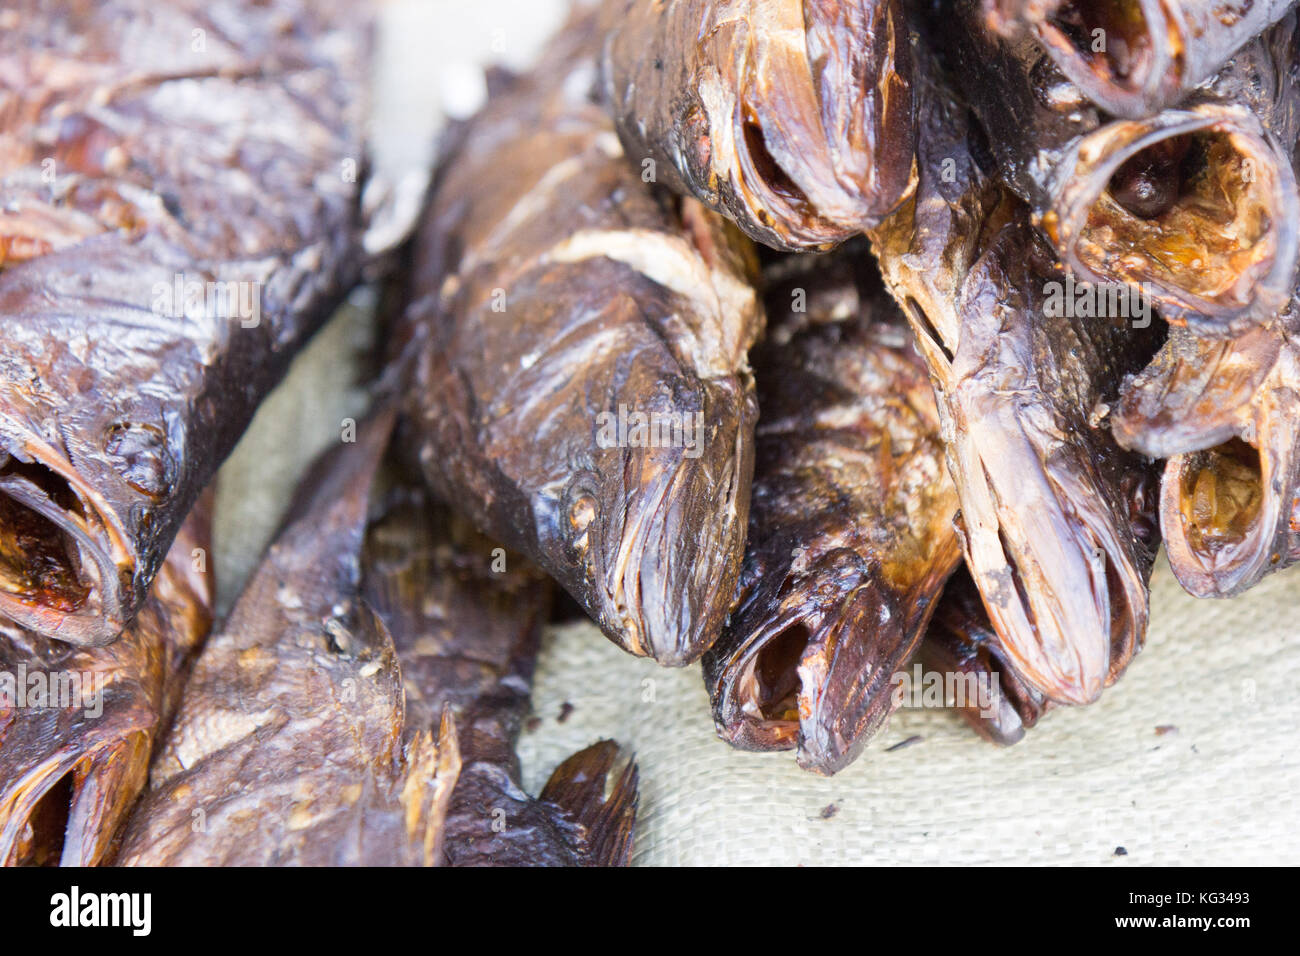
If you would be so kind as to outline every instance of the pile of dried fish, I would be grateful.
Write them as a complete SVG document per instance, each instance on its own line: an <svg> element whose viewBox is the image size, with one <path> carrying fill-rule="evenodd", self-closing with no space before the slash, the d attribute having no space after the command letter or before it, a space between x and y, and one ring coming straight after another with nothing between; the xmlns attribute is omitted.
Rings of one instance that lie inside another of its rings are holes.
<svg viewBox="0 0 1300 956"><path fill-rule="evenodd" d="M487 105L446 132L423 218L385 296L372 413L311 467L273 543L227 619L213 629L207 485L291 357L376 259L363 200L368 14L346 2L67 0L3 18L0 52L0 854L6 863L613 865L629 860L639 771L617 743L598 741L560 765L536 799L522 789L515 744L529 711L529 684L557 584L623 649L674 667L701 661L719 735L740 749L795 749L800 766L829 775L848 765L899 705L915 672L948 677L945 700L988 740L1013 744L1051 708L1095 702L1144 645L1149 580L1162 537L1176 577L1196 596L1232 596L1300 557L1300 193L1300 31L1286 0L1232 7L1188 0L599 0L583 1L529 73L492 72Z"/></svg>

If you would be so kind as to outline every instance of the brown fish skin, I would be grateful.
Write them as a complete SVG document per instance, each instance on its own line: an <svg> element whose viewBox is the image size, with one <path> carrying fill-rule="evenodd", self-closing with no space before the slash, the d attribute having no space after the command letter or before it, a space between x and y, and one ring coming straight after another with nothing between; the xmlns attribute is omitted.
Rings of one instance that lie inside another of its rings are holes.
<svg viewBox="0 0 1300 956"><path fill-rule="evenodd" d="M1110 419L1111 429L1119 444L1153 458L1169 458L1182 453L1208 449L1239 435L1243 427L1243 410L1256 398L1276 363L1287 339L1283 319L1227 339L1206 339L1185 328L1171 328L1170 336L1150 364L1126 382Z"/></svg>
<svg viewBox="0 0 1300 956"><path fill-rule="evenodd" d="M0 200L6 210L0 229L0 480L0 613L37 633L85 646L110 643L134 617L186 514L294 354L356 281L362 262L361 176L344 175L343 163L362 163L367 40L365 9L342 2L191 0L160 5L139 0L62 0L7 10L0 48ZM186 284L214 294L212 308L186 307Z"/></svg>
<svg viewBox="0 0 1300 956"><path fill-rule="evenodd" d="M1158 346L1152 330L1128 329L1121 321L1046 315L1047 283L1064 279L1053 257L1030 223L1028 211L987 174L976 157L986 154L967 114L935 71L919 82L920 178L916 199L871 237L887 283L909 317L933 381L948 449L948 467L959 492L964 553L1009 660L1026 683L1058 703L1087 704L1120 674L1145 637L1148 598L1146 586L1155 552L1154 473L1145 459L1122 450L1097 419L1127 374L1136 371Z"/></svg>
<svg viewBox="0 0 1300 956"><path fill-rule="evenodd" d="M210 628L215 579L209 567L212 494L205 492L177 536L139 615L118 641L107 647L79 648L6 625L0 633L0 672L14 676L21 664L29 675L94 675L103 682L97 703L83 697L72 706L6 707L0 718L0 860L9 865L24 863L60 863L67 866L88 866L106 862L113 838L145 783L153 744L168 723L195 654ZM42 836L34 820L47 812L51 822ZM82 676L82 695L94 692Z"/></svg>
<svg viewBox="0 0 1300 956"><path fill-rule="evenodd" d="M1300 202L1292 163L1300 113L1300 79L1290 67L1295 58L1294 15L1234 54L1221 71L1178 106L1141 119L1108 121L1026 36L1006 40L983 26L978 0L955 0L942 31L944 51L961 75L970 78L971 104L983 124L1003 178L1033 209L1063 261L1081 280L1141 285L1168 322L1190 325L1202 335L1224 337L1268 321L1287 302L1300 254Z"/></svg>
<svg viewBox="0 0 1300 956"><path fill-rule="evenodd" d="M333 449L314 465L282 529L221 630L208 643L195 666L173 725L154 761L148 787L128 822L117 861L120 865L431 865L439 861L443 820L460 764L451 717L405 736L401 672L389 633L370 607L358 598L361 550L371 486L392 430L393 412L381 410L358 426L357 441Z"/></svg>
<svg viewBox="0 0 1300 956"><path fill-rule="evenodd" d="M549 580L526 562L473 531L467 522L408 485L391 490L384 509L366 532L363 594L391 633L404 678L408 728L424 726L446 707L456 715L462 766L447 812L443 835L444 863L455 866L541 866L624 865L629 855L637 802L637 770L629 755L611 741L600 742L569 758L554 772L538 800L523 791L515 745L530 708L530 690L543 627L549 613L551 589Z"/></svg>
<svg viewBox="0 0 1300 956"><path fill-rule="evenodd" d="M962 569L949 579L929 625L917 655L923 669L959 680L965 691L963 698L950 704L983 739L1005 746L1016 744L1052 704L1017 676L990 622L979 592L969 574Z"/></svg>
<svg viewBox="0 0 1300 956"><path fill-rule="evenodd" d="M563 585L619 646L668 665L688 665L715 640L727 612L743 553L756 405L745 352L761 330L761 309L751 284L756 266L752 246L721 219L690 200L675 201L645 184L621 150L608 118L588 95L601 36L588 16L562 30L534 72L502 91L462 130L443 167L414 253L414 291L392 339L416 353L410 395L411 447L435 493L464 511L481 530L527 556ZM700 426L693 449L685 441L654 447L622 442L612 428L623 411Z"/></svg>
<svg viewBox="0 0 1300 956"><path fill-rule="evenodd" d="M754 356L761 408L746 560L740 582L741 599L721 639L703 658L719 734L738 748L765 750L797 747L801 767L832 775L852 761L891 712L891 676L915 651L942 585L960 559L960 546L952 522L958 500L945 466L938 414L924 364L915 352L906 321L883 288L865 243L850 243L816 263L808 272L772 284L767 295L770 335Z"/></svg>
<svg viewBox="0 0 1300 956"><path fill-rule="evenodd" d="M897 207L914 186L910 52L900 0L743 0L730 4L703 0L617 0L609 4L611 30L604 63L606 95L628 155L638 163L653 159L656 180L729 216L750 238L782 250L823 248L861 232Z"/></svg>
<svg viewBox="0 0 1300 956"><path fill-rule="evenodd" d="M1006 18L1015 25L1003 33L1010 36L1017 28L1030 30L1058 67L1093 102L1114 116L1141 119L1175 104L1197 85L1218 71L1234 53L1294 7L1294 0L1258 0L1234 5L1208 0L1060 0L1054 3L1023 3ZM1104 49L1096 49L1099 39L1104 39Z"/></svg>
<svg viewBox="0 0 1300 956"><path fill-rule="evenodd" d="M527 705L533 664L550 600L550 582L520 559L500 553L509 566L498 570L496 549L427 499L386 454L394 424L392 405L385 399L358 429L357 441L327 453L309 472L279 535L222 629L200 657L174 724L152 766L149 788L131 816L117 862L127 865L426 865L472 861L545 866L625 862L636 804L636 768L617 746L605 741L571 758L556 771L539 802L519 789L513 743Z"/></svg>

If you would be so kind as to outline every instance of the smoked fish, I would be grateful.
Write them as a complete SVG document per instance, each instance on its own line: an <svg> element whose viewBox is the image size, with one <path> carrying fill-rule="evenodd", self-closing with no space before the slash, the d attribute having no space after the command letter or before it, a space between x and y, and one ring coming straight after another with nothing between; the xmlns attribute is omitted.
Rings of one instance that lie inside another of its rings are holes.
<svg viewBox="0 0 1300 956"><path fill-rule="evenodd" d="M793 250L828 247L876 224L900 203L913 186L913 131L910 51L900 0L646 0L615 0L609 5L614 14L604 61L606 95L629 160L654 174L656 180L727 215L749 236L776 249Z"/></svg>
<svg viewBox="0 0 1300 956"><path fill-rule="evenodd" d="M1113 430L1121 444L1153 457L1167 458L1160 493L1160 521L1171 567L1183 587L1197 597L1227 597L1241 593L1268 574L1300 559L1300 454L1295 423L1300 412L1300 290L1276 321L1228 340L1205 340L1189 334L1171 337L1154 361L1128 382L1112 421Z"/></svg>
<svg viewBox="0 0 1300 956"><path fill-rule="evenodd" d="M39 634L80 645L111 643L134 617L185 516L295 353L357 280L361 264L364 100L369 44L365 7L342 1L46 0L10 5L0 16L0 362L0 614Z"/></svg>
<svg viewBox="0 0 1300 956"><path fill-rule="evenodd" d="M394 348L411 357L408 446L437 496L466 513L480 530L526 556L559 581L621 648L672 666L690 664L715 640L728 610L741 562L750 492L756 405L746 352L762 328L754 249L732 226L691 199L677 199L642 181L596 99L595 76L601 36L588 10L563 29L531 74L501 82L484 110L453 136L416 242L408 304L391 335Z"/></svg>
<svg viewBox="0 0 1300 956"><path fill-rule="evenodd" d="M113 838L145 784L154 743L165 731L193 661L211 626L214 589L210 544L212 493L203 494L178 534L138 616L114 644L102 647L79 647L28 632L10 623L0 626L0 816L0 861L7 865L30 864L94 865L108 861Z"/></svg>
<svg viewBox="0 0 1300 956"><path fill-rule="evenodd" d="M635 808L635 769L614 745L601 743L561 765L536 806L519 788L512 740L527 704L532 663L549 602L549 583L520 559L493 573L493 548L467 545L389 461L394 412L385 402L357 428L357 440L329 452L313 466L281 531L221 630L201 654L170 732L152 766L148 788L128 823L117 862L128 865L431 865L462 860L553 865L624 862ZM607 799L605 771L619 771Z"/></svg>
<svg viewBox="0 0 1300 956"><path fill-rule="evenodd" d="M925 366L915 350L906 320L885 291L865 243L852 242L825 256L786 257L775 266L795 266L793 275L771 277L767 297L769 335L754 357L761 407L746 559L741 577L740 598L721 639L703 658L719 734L739 748L766 750L797 747L800 766L828 775L848 765L890 713L892 677L916 649L944 583L961 558L953 522L958 497L946 469L938 414Z"/></svg>
<svg viewBox="0 0 1300 956"><path fill-rule="evenodd" d="M1148 580L1157 545L1154 470L1146 459L1121 449L1103 422L1124 376L1140 369L1160 345L1152 320L1075 313L1061 301L1065 274L1030 221L1029 210L992 176L993 161L979 131L930 57L919 91L919 183L916 198L871 236L886 282L909 318L934 384L951 473L961 504L959 527L966 560L1012 668L1031 688L1059 703L1086 704L1117 678L1144 640L1148 617Z"/></svg>
<svg viewBox="0 0 1300 956"><path fill-rule="evenodd" d="M957 0L941 35L953 68L978 80L970 84L970 103L980 119L1003 178L1031 207L1062 260L1080 280L1137 286L1168 322L1191 325L1201 335L1223 337L1266 322L1287 303L1300 256L1300 205L1293 163L1300 124L1300 76L1295 69L1296 37L1294 13L1241 49L1215 75L1176 106L1140 119L1107 120L1026 36L1008 40L981 26L978 0Z"/></svg>
<svg viewBox="0 0 1300 956"><path fill-rule="evenodd" d="M1175 104L1200 83L1217 72L1235 52L1294 8L1294 0L1254 0L1236 5L1208 0L1055 0L1049 3L1022 3L1006 18L1017 26L1031 30L1058 68L1093 102L1109 114L1138 120Z"/></svg>
<svg viewBox="0 0 1300 956"><path fill-rule="evenodd" d="M443 850L447 866L537 866L626 865L637 802L637 767L613 741L602 741L567 759L551 776L537 800L523 792L515 745L530 708L530 689L551 593L549 581L523 559L500 548L409 482L391 489L367 531L363 562L363 594L391 633L406 687L406 720L409 727L427 726L444 707L455 712L462 765L444 823Z"/></svg>

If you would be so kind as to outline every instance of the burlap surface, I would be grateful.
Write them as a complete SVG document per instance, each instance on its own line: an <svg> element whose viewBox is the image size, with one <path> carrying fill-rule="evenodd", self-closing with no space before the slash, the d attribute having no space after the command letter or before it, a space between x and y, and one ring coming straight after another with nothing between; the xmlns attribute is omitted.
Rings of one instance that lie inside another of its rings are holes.
<svg viewBox="0 0 1300 956"><path fill-rule="evenodd" d="M641 767L641 808L633 859L636 864L909 864L926 863L1163 864L1294 863L1300 859L1300 761L1295 743L1300 706L1293 676L1300 671L1300 571L1274 575L1245 597L1229 602L1195 601L1181 592L1162 560L1154 581L1149 644L1120 683L1091 708L1050 713L1019 745L1004 749L982 742L950 713L916 710L898 713L859 762L830 780L799 771L790 754L757 755L733 751L715 737L698 667L671 672L619 652L587 624L570 624L548 633L533 693L537 724L520 742L527 789L536 793L552 768L571 752L604 736L634 747ZM522 66L565 8L560 0L460 4L452 0L406 0L385 4L375 115L380 167L397 174L423 163L439 107L471 109L482 91L475 65L496 60ZM299 473L313 453L338 438L341 419L360 413L363 397L355 387L356 357L369 328L364 293L317 339L261 413L220 478L217 544L222 606L228 607L276 524Z"/></svg>

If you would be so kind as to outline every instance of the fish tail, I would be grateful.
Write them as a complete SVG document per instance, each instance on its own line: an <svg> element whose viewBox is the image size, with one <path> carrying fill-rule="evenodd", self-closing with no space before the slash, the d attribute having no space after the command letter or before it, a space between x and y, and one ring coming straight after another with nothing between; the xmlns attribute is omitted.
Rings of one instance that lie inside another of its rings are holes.
<svg viewBox="0 0 1300 956"><path fill-rule="evenodd" d="M639 772L632 753L610 740L602 740L571 756L556 768L543 788L540 799L558 807L579 830L581 843L579 852L585 866L625 866L629 861L635 817L639 800L638 788Z"/></svg>

